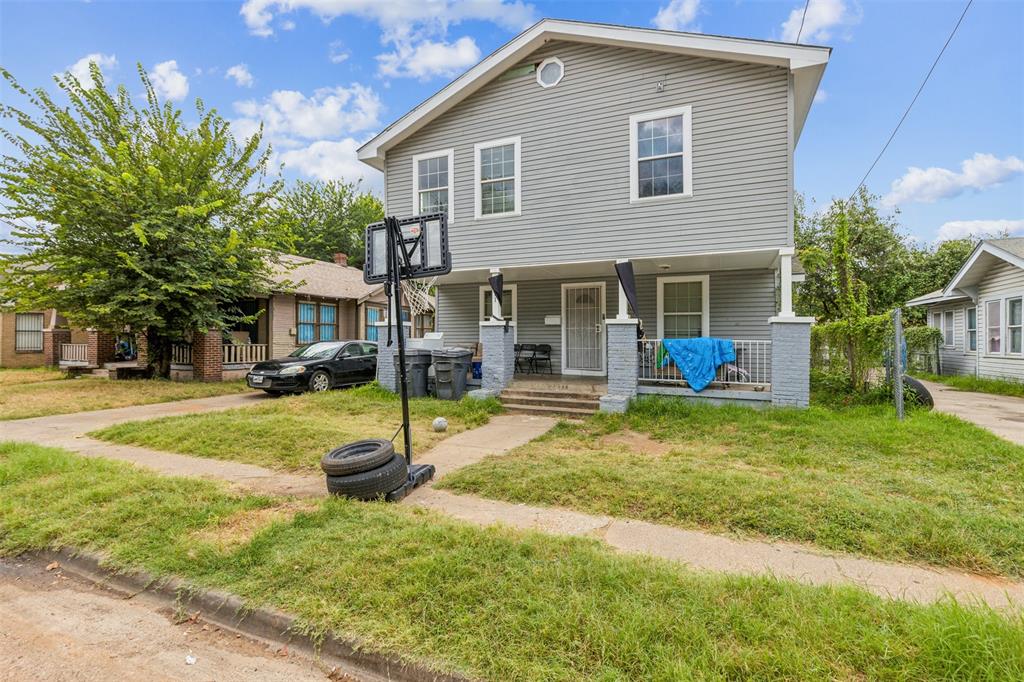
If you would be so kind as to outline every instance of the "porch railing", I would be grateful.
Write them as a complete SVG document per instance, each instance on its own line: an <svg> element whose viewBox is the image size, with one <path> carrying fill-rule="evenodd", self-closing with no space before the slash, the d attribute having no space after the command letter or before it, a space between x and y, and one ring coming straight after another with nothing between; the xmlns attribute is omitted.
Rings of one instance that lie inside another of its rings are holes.
<svg viewBox="0 0 1024 682"><path fill-rule="evenodd" d="M252 364L266 360L268 347L266 344L227 344L223 346L223 364Z"/></svg>
<svg viewBox="0 0 1024 682"><path fill-rule="evenodd" d="M192 348L190 344L173 344L172 347L171 360L172 364L188 365L192 365Z"/></svg>
<svg viewBox="0 0 1024 682"><path fill-rule="evenodd" d="M767 385L771 383L771 340L733 340L737 361L720 366L717 371L715 382L723 384L738 385ZM679 370L664 351L661 338L641 341L640 354L639 381L643 383L657 383L682 384L686 383Z"/></svg>
<svg viewBox="0 0 1024 682"><path fill-rule="evenodd" d="M88 363L88 344L61 343L60 348L60 361L65 362L84 363Z"/></svg>

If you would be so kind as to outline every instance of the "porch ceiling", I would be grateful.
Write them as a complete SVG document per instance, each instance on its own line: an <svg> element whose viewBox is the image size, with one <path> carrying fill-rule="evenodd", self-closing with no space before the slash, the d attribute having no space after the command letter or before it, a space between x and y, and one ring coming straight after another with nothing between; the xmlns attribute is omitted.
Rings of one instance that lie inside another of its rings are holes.
<svg viewBox="0 0 1024 682"><path fill-rule="evenodd" d="M779 248L751 251L740 251L630 258L636 275L701 273L726 270L771 269L777 266ZM507 282L535 280L598 277L614 275L615 258L605 260L578 262L529 264L513 266L502 266L500 269ZM486 282L490 272L488 268L459 269L455 268L450 274L438 279L439 284Z"/></svg>

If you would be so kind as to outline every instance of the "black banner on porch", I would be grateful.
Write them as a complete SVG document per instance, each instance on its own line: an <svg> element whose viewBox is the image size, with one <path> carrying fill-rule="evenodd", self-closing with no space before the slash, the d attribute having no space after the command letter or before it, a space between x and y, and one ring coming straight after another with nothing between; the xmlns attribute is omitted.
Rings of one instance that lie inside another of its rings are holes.
<svg viewBox="0 0 1024 682"><path fill-rule="evenodd" d="M497 300L498 306L504 316L504 309L502 297L503 293L503 275L499 273L489 277L488 281L492 291ZM497 315L492 306L491 318L497 320L501 320L502 316Z"/></svg>
<svg viewBox="0 0 1024 682"><path fill-rule="evenodd" d="M634 317L639 319L639 314L637 292L635 278L632 263L628 261L615 263L615 267L619 282L625 294L630 309Z"/></svg>

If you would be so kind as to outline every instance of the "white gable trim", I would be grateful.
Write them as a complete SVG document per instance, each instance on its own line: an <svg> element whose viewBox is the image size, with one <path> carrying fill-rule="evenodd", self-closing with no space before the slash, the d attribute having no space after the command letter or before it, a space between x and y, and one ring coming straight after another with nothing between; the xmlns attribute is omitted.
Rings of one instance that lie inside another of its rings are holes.
<svg viewBox="0 0 1024 682"><path fill-rule="evenodd" d="M375 136L358 150L358 158L373 167L383 171L385 151L459 103L548 41L561 40L643 49L719 59L776 65L789 68L794 73L795 107L794 143L798 137L829 58L831 48L794 44L561 20L544 19L517 36Z"/></svg>
<svg viewBox="0 0 1024 682"><path fill-rule="evenodd" d="M958 287L963 279L970 271L983 253L987 253L1003 260L1023 270L1024 270L1024 259L1021 258L987 241L982 241L975 249L965 263L953 278L943 291L945 297L951 296L953 291Z"/></svg>

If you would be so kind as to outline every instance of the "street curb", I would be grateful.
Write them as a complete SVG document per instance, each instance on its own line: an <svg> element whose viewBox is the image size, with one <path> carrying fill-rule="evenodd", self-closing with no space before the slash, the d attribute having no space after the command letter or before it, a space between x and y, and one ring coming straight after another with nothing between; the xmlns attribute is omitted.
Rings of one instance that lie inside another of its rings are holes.
<svg viewBox="0 0 1024 682"><path fill-rule="evenodd" d="M272 608L248 608L239 596L222 591L201 589L179 578L160 579L140 570L121 572L103 567L100 555L66 549L31 551L20 556L22 560L43 562L44 566L56 560L64 571L89 582L132 596L144 592L151 597L156 597L173 611L200 612L202 620L234 633L286 647L362 680L398 682L470 682L470 678L431 670L424 666L364 650L364 645L359 639L339 637L328 631L320 642L296 629L298 619L286 613Z"/></svg>

